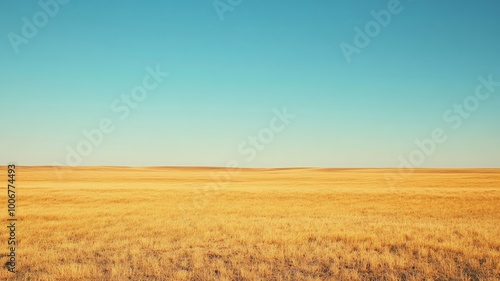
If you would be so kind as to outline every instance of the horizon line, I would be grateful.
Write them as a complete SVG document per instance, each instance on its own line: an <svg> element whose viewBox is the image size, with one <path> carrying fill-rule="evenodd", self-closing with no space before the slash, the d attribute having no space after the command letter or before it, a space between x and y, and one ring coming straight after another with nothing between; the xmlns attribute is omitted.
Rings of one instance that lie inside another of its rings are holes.
<svg viewBox="0 0 500 281"><path fill-rule="evenodd" d="M249 169L247 170L256 169L323 169L390 169L414 170L437 169L500 169L500 167L417 167L413 168L403 167L405 168L397 167L325 167L303 166L281 167L235 167L213 166L182 166L154 165L135 166L125 165L82 165L76 166L54 165L21 165L14 163L10 163L12 164L1 165L0 166L5 167L9 167L7 166L13 164L17 167L35 167L58 168L90 168L94 167L111 168L180 168L215 169L228 169L232 170L237 169Z"/></svg>

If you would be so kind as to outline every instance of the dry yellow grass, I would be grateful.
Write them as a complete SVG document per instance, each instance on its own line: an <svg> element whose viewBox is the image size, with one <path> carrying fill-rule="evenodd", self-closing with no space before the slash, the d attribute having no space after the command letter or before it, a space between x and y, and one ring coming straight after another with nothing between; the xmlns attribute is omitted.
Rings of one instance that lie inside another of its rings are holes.
<svg viewBox="0 0 500 281"><path fill-rule="evenodd" d="M468 170L418 170L394 188L388 186L383 176L388 170L366 169L307 169L243 170L220 189L199 193L206 183L211 181L210 174L221 170L198 168L119 168L101 167L68 169L60 181L51 167L17 167L18 226L17 275L1 270L1 280L500 280L500 169ZM7 260L7 235L4 227L0 241L2 259ZM7 206L5 193L0 209L2 220L6 223ZM0 173L7 183L6 169L2 166Z"/></svg>

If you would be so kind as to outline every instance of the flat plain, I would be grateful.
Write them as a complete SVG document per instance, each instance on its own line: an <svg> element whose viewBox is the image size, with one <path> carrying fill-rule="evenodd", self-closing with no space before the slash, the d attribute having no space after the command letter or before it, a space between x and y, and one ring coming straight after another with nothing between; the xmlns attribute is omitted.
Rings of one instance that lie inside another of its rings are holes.
<svg viewBox="0 0 500 281"><path fill-rule="evenodd" d="M17 211L16 275L0 269L0 279L5 280L500 280L500 169L419 169L403 175L400 181L390 184L384 179L387 173L399 173L395 169L244 169L226 174L226 169L208 168L154 167L80 167L76 168L18 167L16 171ZM8 259L8 229L4 227L0 234L0 252L3 265ZM1 219L7 225L7 193L5 189L0 207ZM7 184L7 167L0 167L0 180Z"/></svg>

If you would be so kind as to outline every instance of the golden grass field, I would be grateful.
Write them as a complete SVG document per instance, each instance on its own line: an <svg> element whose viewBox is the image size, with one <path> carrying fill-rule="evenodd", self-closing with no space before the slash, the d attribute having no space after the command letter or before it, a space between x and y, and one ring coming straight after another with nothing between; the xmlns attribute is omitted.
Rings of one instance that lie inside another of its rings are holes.
<svg viewBox="0 0 500 281"><path fill-rule="evenodd" d="M60 180L52 167L17 167L17 271L15 275L5 270L0 271L0 280L500 280L500 169L462 169L418 170L392 188L385 182L383 169L248 169L231 175L230 182L201 192L206 184L212 182L211 175L225 170L210 168L135 168L83 167L64 170L64 174ZM2 264L8 260L7 232L4 226L0 239ZM7 193L5 189L0 210L2 220L7 225ZM7 184L6 167L1 167L0 173Z"/></svg>

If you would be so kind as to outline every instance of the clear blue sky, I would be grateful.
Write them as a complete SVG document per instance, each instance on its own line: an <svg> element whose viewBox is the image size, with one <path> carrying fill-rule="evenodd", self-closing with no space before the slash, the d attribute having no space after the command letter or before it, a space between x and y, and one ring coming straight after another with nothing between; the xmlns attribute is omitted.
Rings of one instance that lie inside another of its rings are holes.
<svg viewBox="0 0 500 281"><path fill-rule="evenodd" d="M95 129L103 118L111 119L116 128L88 156L82 157L81 165L182 165L225 166L228 160L237 160L242 167L278 167L301 166L330 167L395 167L416 148L415 140L429 137L435 128L442 128L449 138L426 158L421 167L500 167L500 87L455 130L442 117L445 112L475 92L479 76L493 75L493 80L500 81L500 2L495 0L473 1L401 1L402 8L368 45L348 63L339 47L342 41L353 45L356 25L362 29L373 17L369 11L387 9L388 1L283 1L245 0L220 19L211 1L168 0L164 1L72 1L59 7L59 11L15 52L9 34L22 36L23 16L32 21L37 11L43 11L36 1L5 0L0 2L0 144L0 164L38 165L65 164L68 146L74 148L85 138L81 131ZM157 66L170 75L123 121L110 108L113 101L142 83L146 66ZM237 149L250 136L258 134L274 116L273 109L285 107L296 116L282 132L276 133L272 141L250 161Z"/></svg>

